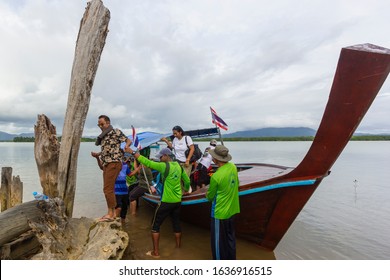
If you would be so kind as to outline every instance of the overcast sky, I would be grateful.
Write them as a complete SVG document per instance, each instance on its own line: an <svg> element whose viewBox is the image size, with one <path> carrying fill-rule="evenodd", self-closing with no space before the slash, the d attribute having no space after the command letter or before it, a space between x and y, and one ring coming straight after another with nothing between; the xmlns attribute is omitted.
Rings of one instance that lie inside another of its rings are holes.
<svg viewBox="0 0 390 280"><path fill-rule="evenodd" d="M108 35L94 83L89 110L83 135L98 135L97 118L101 113L110 116L113 125L129 133L132 124L140 131L170 132L173 126L181 125L184 130L212 127L209 106L213 107L229 126L228 132L268 127L304 126L317 129L328 97L341 48L357 44L368 43L390 48L390 0L361 1L357 0L292 1L284 0L267 1L259 0L185 0L158 1L138 0L104 0L104 4L111 12ZM75 45L80 24L87 2L80 0L0 0L0 131L11 133L32 132L38 114L46 114L57 128L57 133L61 135L69 88ZM390 77L385 83L358 130L359 132L390 133Z"/></svg>

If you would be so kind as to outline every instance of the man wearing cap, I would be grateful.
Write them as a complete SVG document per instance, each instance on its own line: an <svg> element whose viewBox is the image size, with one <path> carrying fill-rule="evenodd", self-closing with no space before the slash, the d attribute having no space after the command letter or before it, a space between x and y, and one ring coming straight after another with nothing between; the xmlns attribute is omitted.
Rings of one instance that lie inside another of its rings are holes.
<svg viewBox="0 0 390 280"><path fill-rule="evenodd" d="M190 186L190 180L187 174L183 170L179 163L172 160L172 151L168 148L164 148L155 156L161 162L155 162L150 160L129 148L127 150L135 156L140 163L161 173L163 180L163 192L161 198L161 200L156 209L152 224L152 233L153 251L146 252L148 256L159 257L159 247L160 227L166 217L170 216L172 219L172 223L174 231L176 243L176 247L179 248L181 244L181 235L180 216L181 200L182 196L181 179L184 183L183 186L186 191L188 191Z"/></svg>
<svg viewBox="0 0 390 280"><path fill-rule="evenodd" d="M217 145L215 149L209 150L209 152L213 158L213 161L218 167L217 171L211 176L209 189L206 194L206 198L212 202L211 217L211 242L213 259L217 260L228 259L232 260L236 259L236 247L234 223L234 215L240 212L238 192L239 183L237 168L233 163L229 162L232 158L227 148L222 145Z"/></svg>
<svg viewBox="0 0 390 280"><path fill-rule="evenodd" d="M210 144L210 145L212 148L213 150L215 148L217 144L217 140L213 139L212 139L209 144Z"/></svg>

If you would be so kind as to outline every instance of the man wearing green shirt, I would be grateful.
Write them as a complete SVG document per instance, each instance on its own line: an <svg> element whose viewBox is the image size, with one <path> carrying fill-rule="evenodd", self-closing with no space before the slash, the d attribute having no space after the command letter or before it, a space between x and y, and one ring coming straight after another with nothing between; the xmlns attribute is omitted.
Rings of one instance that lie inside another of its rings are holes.
<svg viewBox="0 0 390 280"><path fill-rule="evenodd" d="M160 172L163 178L163 191L160 202L157 206L152 224L152 231L153 251L149 251L147 254L155 257L159 257L159 247L160 227L164 220L169 216L172 218L172 223L174 231L176 243L176 247L180 248L181 242L180 211L182 194L181 181L183 181L184 189L188 192L190 185L190 180L187 174L183 170L179 163L172 161L172 151L168 148L163 148L155 157L161 161L159 162L155 162L150 160L135 152L129 148L129 152L133 154L141 164Z"/></svg>
<svg viewBox="0 0 390 280"><path fill-rule="evenodd" d="M213 259L217 260L228 259L232 260L236 259L236 245L234 223L234 215L240 212L239 198L238 193L239 184L237 168L233 163L229 162L232 158L227 148L222 145L217 145L214 149L209 151L209 152L213 158L213 161L218 167L217 171L211 176L209 188L206 194L206 198L212 202L211 215L211 243Z"/></svg>

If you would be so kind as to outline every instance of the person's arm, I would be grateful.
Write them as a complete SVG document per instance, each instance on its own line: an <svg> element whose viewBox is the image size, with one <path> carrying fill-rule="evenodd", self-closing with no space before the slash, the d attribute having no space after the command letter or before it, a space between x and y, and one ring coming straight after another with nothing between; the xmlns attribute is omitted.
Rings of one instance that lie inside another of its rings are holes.
<svg viewBox="0 0 390 280"><path fill-rule="evenodd" d="M103 170L103 166L102 162L99 157L100 157L100 154L102 153L91 152L91 156L95 157L97 161L98 165L101 170Z"/></svg>
<svg viewBox="0 0 390 280"><path fill-rule="evenodd" d="M134 169L128 174L127 175L131 177L132 176L137 174L138 172L139 174L140 167L138 165L136 159L134 162Z"/></svg>
<svg viewBox="0 0 390 280"><path fill-rule="evenodd" d="M130 146L132 142L128 137L126 140L125 148L123 149L125 150L130 147Z"/></svg>
<svg viewBox="0 0 390 280"><path fill-rule="evenodd" d="M165 163L161 162L155 162L151 160L150 160L143 156L138 152L134 151L130 148L128 148L124 151L131 153L139 162L139 163L144 165L152 169L156 170L161 173L164 173L165 171Z"/></svg>
<svg viewBox="0 0 390 280"><path fill-rule="evenodd" d="M162 141L166 143L168 148L172 150L173 146L172 147L172 142L170 141L165 137L161 138L161 142Z"/></svg>
<svg viewBox="0 0 390 280"><path fill-rule="evenodd" d="M212 176L210 179L210 183L208 191L207 189L206 198L210 201L211 201L215 198L217 191L217 183L213 178Z"/></svg>
<svg viewBox="0 0 390 280"><path fill-rule="evenodd" d="M187 137L187 142L189 146L189 151L188 155L186 159L185 165L188 166L189 166L190 162L190 160L195 150L194 145L191 138L192 137L186 136L183 137Z"/></svg>

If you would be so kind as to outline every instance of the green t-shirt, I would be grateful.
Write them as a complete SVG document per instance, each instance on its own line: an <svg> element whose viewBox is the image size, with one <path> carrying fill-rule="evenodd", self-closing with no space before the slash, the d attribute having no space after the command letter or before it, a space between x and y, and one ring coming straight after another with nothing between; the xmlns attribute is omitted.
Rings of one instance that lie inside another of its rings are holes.
<svg viewBox="0 0 390 280"><path fill-rule="evenodd" d="M169 166L169 173L167 177L164 182L164 186L163 193L161 198L161 202L172 203L180 202L182 197L181 180L183 181L185 190L188 191L190 184L190 180L187 174L183 172L181 166L176 162L168 162ZM155 162L148 159L141 155L138 157L138 161L146 166L158 171L163 175L165 174L166 165L165 162Z"/></svg>
<svg viewBox="0 0 390 280"><path fill-rule="evenodd" d="M229 162L218 168L218 170L211 176L209 188L206 195L207 199L212 202L211 216L218 219L227 219L240 212L239 197L238 193L239 183L238 174L236 166L232 163Z"/></svg>
<svg viewBox="0 0 390 280"><path fill-rule="evenodd" d="M138 183L138 179L137 175L128 176L127 174L126 178L126 182L127 186L131 186L137 183ZM130 170L133 171L134 171L134 163L131 163Z"/></svg>

